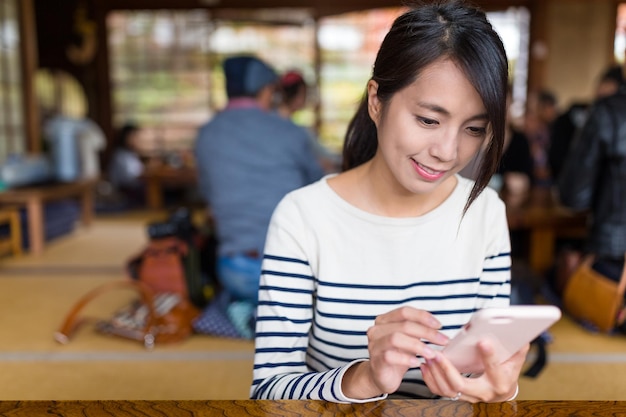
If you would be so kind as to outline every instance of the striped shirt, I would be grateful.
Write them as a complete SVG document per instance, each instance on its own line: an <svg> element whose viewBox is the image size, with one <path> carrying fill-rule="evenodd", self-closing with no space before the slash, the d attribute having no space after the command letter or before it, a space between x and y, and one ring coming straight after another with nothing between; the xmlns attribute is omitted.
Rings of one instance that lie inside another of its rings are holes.
<svg viewBox="0 0 626 417"><path fill-rule="evenodd" d="M410 306L432 312L443 325L441 331L451 338L468 321L472 313L481 308L509 305L510 287L510 244L504 204L493 190L486 188L462 217L462 211L474 182L458 176L458 183L452 194L438 207L425 215L409 218L392 218L375 215L358 209L339 197L327 184L327 178L288 194L275 209L268 233L260 283L255 356L251 399L321 399L336 402L360 402L381 399L358 400L347 398L341 391L342 377L350 365L369 358L366 332L377 316L403 306ZM429 398L434 396L423 382L419 368L408 370L395 397Z"/></svg>

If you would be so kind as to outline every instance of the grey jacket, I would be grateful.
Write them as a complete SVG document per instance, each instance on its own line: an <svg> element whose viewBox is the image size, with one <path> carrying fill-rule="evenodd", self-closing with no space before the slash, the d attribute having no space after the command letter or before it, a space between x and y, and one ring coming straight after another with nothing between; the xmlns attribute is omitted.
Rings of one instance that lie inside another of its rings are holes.
<svg viewBox="0 0 626 417"><path fill-rule="evenodd" d="M626 248L626 92L623 88L620 93L600 100L594 103L587 121L574 140L568 154L563 170L559 176L558 187L561 201L564 205L576 210L590 210L591 218L587 249L601 257L616 259L623 259Z"/></svg>

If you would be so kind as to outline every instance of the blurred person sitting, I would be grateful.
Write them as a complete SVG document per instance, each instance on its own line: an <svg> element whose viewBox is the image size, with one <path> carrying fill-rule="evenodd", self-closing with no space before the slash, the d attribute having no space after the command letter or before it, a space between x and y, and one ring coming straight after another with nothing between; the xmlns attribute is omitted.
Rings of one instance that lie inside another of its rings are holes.
<svg viewBox="0 0 626 417"><path fill-rule="evenodd" d="M284 194L322 178L324 172L314 154L309 136L306 131L272 110L272 101L279 75L268 64L253 56L237 56L226 59L223 64L228 100L227 106L199 130L194 148L200 193L207 204L214 222L218 246L217 272L219 281L228 300L228 309L249 318L239 330L246 337L253 337L254 317L258 296L258 287L266 233L273 210Z"/></svg>
<svg viewBox="0 0 626 417"><path fill-rule="evenodd" d="M115 150L113 151L107 173L108 180L114 190L123 196L127 205L134 206L140 205L144 203L144 184L141 177L144 171L144 164L139 155L137 141L140 130L138 126L130 122L123 125L119 130L115 142Z"/></svg>
<svg viewBox="0 0 626 417"><path fill-rule="evenodd" d="M279 80L278 103L275 110L282 116L293 121L294 114L306 107L308 98L308 86L301 72L294 70L289 70L282 75ZM341 155L330 150L320 143L320 141L307 128L307 132L312 143L313 148L322 166L327 173L336 172L340 170L341 164Z"/></svg>

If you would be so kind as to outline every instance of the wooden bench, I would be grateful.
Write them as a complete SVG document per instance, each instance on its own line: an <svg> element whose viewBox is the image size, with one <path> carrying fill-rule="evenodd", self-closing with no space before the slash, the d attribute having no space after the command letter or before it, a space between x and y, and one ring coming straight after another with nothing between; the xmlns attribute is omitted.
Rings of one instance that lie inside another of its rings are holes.
<svg viewBox="0 0 626 417"><path fill-rule="evenodd" d="M18 207L0 207L0 225L8 224L9 228L9 236L0 238L0 254L10 253L16 256L22 254L22 238L19 211Z"/></svg>
<svg viewBox="0 0 626 417"><path fill-rule="evenodd" d="M28 223L28 233L30 252L35 255L42 254L45 242L45 223L43 205L47 201L71 198L76 198L81 203L81 220L83 225L87 226L92 223L94 212L94 201L93 190L97 180L85 180L69 183L58 183L12 189L0 192L0 204L5 204L25 206Z"/></svg>

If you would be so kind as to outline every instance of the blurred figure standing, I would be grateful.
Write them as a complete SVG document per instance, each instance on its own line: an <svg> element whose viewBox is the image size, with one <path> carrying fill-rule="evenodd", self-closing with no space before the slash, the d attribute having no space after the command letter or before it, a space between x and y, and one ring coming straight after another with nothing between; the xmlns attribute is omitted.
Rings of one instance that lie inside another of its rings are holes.
<svg viewBox="0 0 626 417"><path fill-rule="evenodd" d="M564 205L577 210L591 210L591 219L585 251L595 255L594 269L617 281L624 266L624 255L626 251L626 89L623 81L617 93L599 99L592 106L587 120L581 130L574 138L558 181L558 189L561 201Z"/></svg>
<svg viewBox="0 0 626 417"><path fill-rule="evenodd" d="M554 178L558 178L571 143L576 131L580 129L584 123L587 117L590 104L586 103L575 103L570 106L568 110L558 117L554 122L551 131L550 145L548 155L551 172ZM603 73L597 83L594 96L595 100L615 94L624 81L621 66L612 66Z"/></svg>

